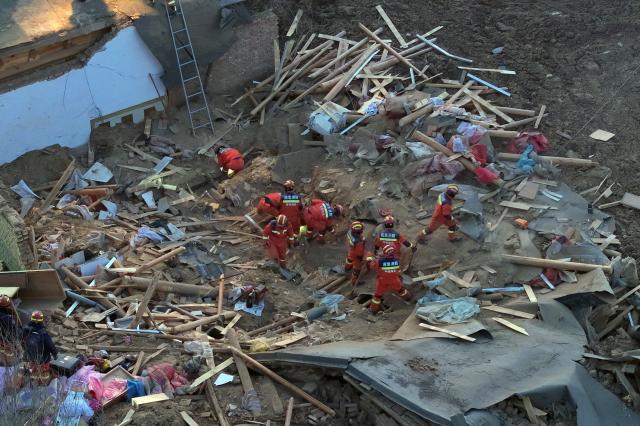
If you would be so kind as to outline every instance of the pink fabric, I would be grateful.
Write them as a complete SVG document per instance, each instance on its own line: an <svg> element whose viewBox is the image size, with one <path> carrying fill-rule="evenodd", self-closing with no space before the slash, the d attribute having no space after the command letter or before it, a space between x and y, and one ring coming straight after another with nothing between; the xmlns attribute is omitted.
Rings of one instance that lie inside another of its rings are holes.
<svg viewBox="0 0 640 426"><path fill-rule="evenodd" d="M156 383L160 385L164 391L166 384L171 385L174 389L188 385L189 381L184 377L177 373L173 365L169 363L161 363L147 368L149 377Z"/></svg>
<svg viewBox="0 0 640 426"><path fill-rule="evenodd" d="M123 392L127 390L127 380L115 378L104 384L104 387L102 397L102 401L105 402L109 401Z"/></svg>
<svg viewBox="0 0 640 426"><path fill-rule="evenodd" d="M525 132L520 134L509 143L508 150L512 153L522 153L530 143L533 146L536 153L540 153L546 151L549 147L550 144L547 138L541 133L527 133Z"/></svg>

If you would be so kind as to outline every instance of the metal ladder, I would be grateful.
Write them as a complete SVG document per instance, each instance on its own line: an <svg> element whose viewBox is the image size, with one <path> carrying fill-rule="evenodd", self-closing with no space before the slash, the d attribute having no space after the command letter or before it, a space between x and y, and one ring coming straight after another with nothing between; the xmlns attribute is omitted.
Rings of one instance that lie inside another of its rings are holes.
<svg viewBox="0 0 640 426"><path fill-rule="evenodd" d="M168 21L177 61L178 69L184 94L192 131L194 136L197 129L208 127L212 132L214 131L212 118L203 87L195 55L180 0L165 0L164 4ZM180 22L172 22L177 21L178 16ZM186 37L186 43L182 42Z"/></svg>

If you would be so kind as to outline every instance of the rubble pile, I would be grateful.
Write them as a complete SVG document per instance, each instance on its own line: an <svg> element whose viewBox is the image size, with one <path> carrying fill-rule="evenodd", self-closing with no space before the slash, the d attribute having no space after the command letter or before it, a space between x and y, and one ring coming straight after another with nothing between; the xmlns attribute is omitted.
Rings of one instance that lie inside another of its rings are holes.
<svg viewBox="0 0 640 426"><path fill-rule="evenodd" d="M339 342L353 361L384 356L360 354L357 340L399 342L445 341L451 351L462 345L517 348L526 339L540 339L540 347L587 346L580 363L632 408L640 409L640 389L637 381L640 287L635 260L624 256L614 219L605 209L620 204L638 209L633 193L616 202L606 200L614 193L606 175L596 186L579 193L562 181L562 168L592 169L599 165L590 159L544 156L552 142L537 129L549 112L544 105L537 111L503 105L512 93L478 74L514 76L514 70L471 67L472 60L449 53L434 37L442 26L405 41L387 16L392 38L381 28L373 31L360 23L363 39L351 40L344 31L333 36L315 34L294 40L298 16L284 45L277 48L274 75L254 85L230 106L229 129L191 153L154 131L167 117L148 119L143 136L122 144L130 162L118 166L130 172L125 179L100 161L71 162L57 181L33 191L26 177L11 188L19 198L22 216L32 232L33 269L57 272L41 282L29 277L33 271L20 272L28 285L17 285L16 272L0 278L22 318L39 305L40 291L51 293L47 324L61 354L79 362L60 374L93 390L90 402L107 409L126 399L133 407L119 424L128 424L148 405L174 400L185 424L214 420L223 425L253 419L314 424L417 424L453 422L454 415L434 410L426 414L413 409L421 401L403 399L371 378L353 375L348 362L327 371L340 383L334 386L298 386L285 378L287 370L264 365L307 349L296 361L329 369L318 360ZM375 316L366 310L375 299L372 273L362 272L363 285L352 285L341 264L347 250L334 239L324 247L298 236L291 269L271 265L262 260L263 226L273 218L252 208L263 190L292 177L301 183L307 197L346 204L348 220L340 219L336 234L343 238L351 220L365 221L373 238L385 216L395 215L412 248L432 217L434 203L454 182L459 190L451 205L457 228L465 239L450 243L440 230L426 233L426 243L413 251L402 249L402 284L413 296L409 302L395 294L385 295L382 312ZM189 164L196 153L206 156L226 135L233 143L242 105L250 103L249 126L268 126L271 119L295 113L304 120L288 128L297 143L292 152L270 159L258 146L244 152L245 170L187 182L186 177L199 172ZM587 407L561 383L568 395L559 396L542 386L529 388L517 382L498 386L509 394L483 407L458 399L447 408L464 417L471 411L539 424L576 420L589 410L602 415L602 406ZM406 352L396 354L414 376L440 380L444 354ZM447 79L425 62L429 53L461 65L459 80ZM251 369L290 398L285 410L277 390L269 402ZM565 331L572 312L585 334ZM616 415L636 420L635 413L620 409ZM228 388L239 383L242 390L237 396ZM391 334L379 331L390 321ZM330 265L319 263L334 252ZM462 386L464 376L450 387ZM350 320L359 329L347 330Z"/></svg>

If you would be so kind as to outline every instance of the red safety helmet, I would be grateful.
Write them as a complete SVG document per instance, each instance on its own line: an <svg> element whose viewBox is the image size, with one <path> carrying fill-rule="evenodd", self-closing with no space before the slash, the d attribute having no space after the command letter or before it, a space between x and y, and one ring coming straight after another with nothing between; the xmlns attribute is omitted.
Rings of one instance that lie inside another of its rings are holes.
<svg viewBox="0 0 640 426"><path fill-rule="evenodd" d="M283 185L285 190L290 191L292 191L295 187L295 182L292 180L286 180Z"/></svg>
<svg viewBox="0 0 640 426"><path fill-rule="evenodd" d="M338 204L334 204L333 203L332 208L334 212L334 216L339 217L343 215L344 213L344 209L342 205Z"/></svg>
<svg viewBox="0 0 640 426"><path fill-rule="evenodd" d="M284 215L281 214L276 217L276 225L280 227L286 227L288 223L288 218Z"/></svg>
<svg viewBox="0 0 640 426"><path fill-rule="evenodd" d="M354 234L358 234L362 233L364 229L364 225L362 222L356 221L351 224L351 232Z"/></svg>
<svg viewBox="0 0 640 426"><path fill-rule="evenodd" d="M395 219L392 215L388 215L384 217L384 223L385 227L390 228L394 226L395 224Z"/></svg>
<svg viewBox="0 0 640 426"><path fill-rule="evenodd" d="M451 197L455 197L459 192L459 188L458 185L454 184L451 184L447 186L446 190L446 194Z"/></svg>
<svg viewBox="0 0 640 426"><path fill-rule="evenodd" d="M396 253L396 249L394 245L388 244L389 245L385 245L382 250L383 255L389 257L394 256Z"/></svg>
<svg viewBox="0 0 640 426"><path fill-rule="evenodd" d="M11 299L6 295L0 295L0 308L7 308L11 306Z"/></svg>
<svg viewBox="0 0 640 426"><path fill-rule="evenodd" d="M44 322L44 314L41 312L43 311L36 310L38 311L34 311L31 316L31 321L33 322L40 323Z"/></svg>

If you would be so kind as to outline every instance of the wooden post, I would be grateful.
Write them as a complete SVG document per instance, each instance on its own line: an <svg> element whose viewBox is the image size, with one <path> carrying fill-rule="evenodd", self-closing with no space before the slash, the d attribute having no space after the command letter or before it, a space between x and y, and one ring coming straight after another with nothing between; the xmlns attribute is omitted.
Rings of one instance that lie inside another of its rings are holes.
<svg viewBox="0 0 640 426"><path fill-rule="evenodd" d="M237 314L234 312L223 312L222 314L204 318L199 320L177 326L170 329L171 334L176 334L194 329L200 326L208 324L213 322L221 318L229 319L235 316Z"/></svg>
<svg viewBox="0 0 640 426"><path fill-rule="evenodd" d="M183 295L217 298L217 289L204 286L174 282L170 281L159 280L156 289L158 291ZM145 290L151 284L153 280L149 278L125 276L122 279L124 285L132 285L139 289Z"/></svg>
<svg viewBox="0 0 640 426"><path fill-rule="evenodd" d="M207 380L205 387L207 399L208 399L211 406L213 406L215 412L219 422L220 426L230 426L230 424L226 418L226 417L215 394L214 387L210 380Z"/></svg>
<svg viewBox="0 0 640 426"><path fill-rule="evenodd" d="M271 329L274 329L289 325L296 322L301 320L301 318L295 316L291 316L284 319L267 325L254 330L248 332L247 335L251 337L261 334Z"/></svg>
<svg viewBox="0 0 640 426"><path fill-rule="evenodd" d="M147 288L142 301L138 307L136 314L134 319L128 328L135 329L137 328L143 316L147 309L147 307L156 290L159 278L159 273L155 273L151 285Z"/></svg>
<svg viewBox="0 0 640 426"><path fill-rule="evenodd" d="M182 246L175 249L163 255L144 264L137 268L134 274L134 276L146 270L151 268L156 265L172 258L186 250L186 247Z"/></svg>
<svg viewBox="0 0 640 426"><path fill-rule="evenodd" d="M285 422L285 426L289 426L291 425L293 410L294 397L291 397L288 402L287 410L286 415Z"/></svg>
<svg viewBox="0 0 640 426"><path fill-rule="evenodd" d="M48 210L50 205L53 201L71 175L75 169L75 158L70 163L65 170L62 175L56 183L43 202L40 210L42 214Z"/></svg>
<svg viewBox="0 0 640 426"><path fill-rule="evenodd" d="M597 269L601 269L607 273L611 273L612 269L611 265L600 265L563 261L530 257L504 254L502 254L503 259L512 263L517 264L545 268L547 267L562 270L570 270L582 272L588 272Z"/></svg>
<svg viewBox="0 0 640 426"><path fill-rule="evenodd" d="M413 69L417 74L426 79L430 79L422 71L410 62L399 53L392 48L373 32L366 27L361 23L359 23L359 26L362 31L366 33L369 38L373 40L379 44L393 56L397 58L400 62L408 67Z"/></svg>
<svg viewBox="0 0 640 426"><path fill-rule="evenodd" d="M222 314L223 310L224 288L224 278L225 280L224 274L221 274L219 278L218 296L217 313L218 315Z"/></svg>
<svg viewBox="0 0 640 426"><path fill-rule="evenodd" d="M230 347L234 353L241 357L249 366L251 368L267 376L282 385L295 395L309 402L322 411L332 416L335 416L335 411L315 398L266 367L257 361L238 350L236 348Z"/></svg>
<svg viewBox="0 0 640 426"><path fill-rule="evenodd" d="M145 356L145 352L144 351L140 351L136 360L136 362L131 373L133 376L137 376L139 372L142 365L143 360Z"/></svg>
<svg viewBox="0 0 640 426"><path fill-rule="evenodd" d="M572 158L562 157L542 156L538 156L538 159L543 160L549 161L556 164L561 165L565 165L583 167L594 167L598 165L598 162L587 159ZM521 154L501 153L497 154L498 159L506 160L511 161L517 161Z"/></svg>
<svg viewBox="0 0 640 426"><path fill-rule="evenodd" d="M243 359L234 351L233 355L236 366L246 398L257 399L253 404L248 404L251 406L256 406L259 408L251 413L256 417L261 414L260 403L254 388L248 369ZM238 352L242 352L238 338L234 329L229 329L226 335L231 346L235 348Z"/></svg>

